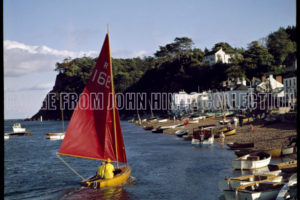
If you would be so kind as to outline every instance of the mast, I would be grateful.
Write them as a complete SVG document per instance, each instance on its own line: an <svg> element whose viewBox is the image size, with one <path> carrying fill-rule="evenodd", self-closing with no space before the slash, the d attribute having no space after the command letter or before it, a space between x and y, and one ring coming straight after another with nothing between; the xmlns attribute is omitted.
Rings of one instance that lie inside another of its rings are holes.
<svg viewBox="0 0 300 200"><path fill-rule="evenodd" d="M152 109L152 105L150 104L150 100L149 102L151 113L151 117L153 118L154 117Z"/></svg>
<svg viewBox="0 0 300 200"><path fill-rule="evenodd" d="M110 65L111 81L111 86L112 98L113 114L113 128L114 132L115 146L116 156L117 164L117 168L119 168L118 159L118 153L117 142L116 125L115 107L115 100L114 83L113 76L112 65L112 61L110 51L111 53L110 48L109 31L109 26L107 27L108 43L110 59Z"/></svg>
<svg viewBox="0 0 300 200"><path fill-rule="evenodd" d="M64 133L64 118L62 106L61 99L60 97L60 105L61 115L62 125L62 129Z"/></svg>

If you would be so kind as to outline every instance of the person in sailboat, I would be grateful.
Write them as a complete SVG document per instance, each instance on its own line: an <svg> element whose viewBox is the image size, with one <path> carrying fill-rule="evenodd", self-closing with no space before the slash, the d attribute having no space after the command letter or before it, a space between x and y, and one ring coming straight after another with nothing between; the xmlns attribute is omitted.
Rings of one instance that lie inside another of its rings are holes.
<svg viewBox="0 0 300 200"><path fill-rule="evenodd" d="M104 178L105 168L105 162L103 162L100 164L102 165L98 167L97 174L97 178L99 178L103 179Z"/></svg>
<svg viewBox="0 0 300 200"><path fill-rule="evenodd" d="M111 164L111 160L108 158L105 164L104 177L104 179L110 179L114 177L114 172L115 168L114 170L114 165Z"/></svg>

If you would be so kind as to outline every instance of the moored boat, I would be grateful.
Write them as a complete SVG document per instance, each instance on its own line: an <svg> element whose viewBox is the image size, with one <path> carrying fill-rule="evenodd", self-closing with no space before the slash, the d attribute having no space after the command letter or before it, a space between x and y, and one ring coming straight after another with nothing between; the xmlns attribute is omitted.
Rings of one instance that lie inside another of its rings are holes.
<svg viewBox="0 0 300 200"><path fill-rule="evenodd" d="M245 124L253 122L255 120L251 117L246 117L248 118L243 118L242 120L242 124Z"/></svg>
<svg viewBox="0 0 300 200"><path fill-rule="evenodd" d="M171 129L183 126L185 125L182 123L179 124L172 125L166 126L160 126L160 129L164 129L163 130L167 129Z"/></svg>
<svg viewBox="0 0 300 200"><path fill-rule="evenodd" d="M225 131L223 133L225 136L229 136L237 134L236 133L236 129L233 129Z"/></svg>
<svg viewBox="0 0 300 200"><path fill-rule="evenodd" d="M151 125L147 125L149 126L143 126L143 129L146 130L152 130L153 128L153 126Z"/></svg>
<svg viewBox="0 0 300 200"><path fill-rule="evenodd" d="M25 133L26 132L26 128L22 128L20 123L15 123L12 128L13 128L13 133Z"/></svg>
<svg viewBox="0 0 300 200"><path fill-rule="evenodd" d="M282 170L282 171L287 173L296 172L297 170L297 160L290 160L292 161L282 162L284 163L273 164L269 164L268 167L270 171L278 170Z"/></svg>
<svg viewBox="0 0 300 200"><path fill-rule="evenodd" d="M158 119L156 117L152 117L148 119L147 118L147 122L156 122Z"/></svg>
<svg viewBox="0 0 300 200"><path fill-rule="evenodd" d="M218 186L220 191L227 190L235 189L242 185L244 185L255 182L256 181L276 182L281 182L283 178L282 176L268 175L260 175L250 174L252 175L247 175L243 176L235 177L230 178L226 177L218 182Z"/></svg>
<svg viewBox="0 0 300 200"><path fill-rule="evenodd" d="M253 142L251 143L239 143L233 142L235 143L227 143L227 146L231 147L229 148L233 150L240 149L248 148L252 148L254 147L254 143Z"/></svg>
<svg viewBox="0 0 300 200"><path fill-rule="evenodd" d="M169 120L167 119L161 119L157 120L158 123L167 122Z"/></svg>
<svg viewBox="0 0 300 200"><path fill-rule="evenodd" d="M184 129L183 130L179 130L175 132L176 136L181 137L188 134L188 130Z"/></svg>
<svg viewBox="0 0 300 200"><path fill-rule="evenodd" d="M193 145L212 145L214 142L214 134L211 133L211 131L202 130L201 132L198 128L194 129L193 130L193 135L191 143Z"/></svg>
<svg viewBox="0 0 300 200"><path fill-rule="evenodd" d="M223 190L224 195L226 200L275 200L281 188L283 187L284 183L282 182L275 183L273 182L264 182L257 181L255 182L244 185L239 186L236 190Z"/></svg>
<svg viewBox="0 0 300 200"><path fill-rule="evenodd" d="M254 152L243 156L235 159L235 160L232 161L232 166L234 169L247 170L251 170L261 168L266 166L270 163L271 157L271 155L267 153L261 151L259 152Z"/></svg>
<svg viewBox="0 0 300 200"><path fill-rule="evenodd" d="M64 139L65 135L65 132L61 132L59 133L48 133L45 135L46 139L55 140L60 140Z"/></svg>
<svg viewBox="0 0 300 200"><path fill-rule="evenodd" d="M4 140L8 140L9 139L9 135L7 134L4 135Z"/></svg>

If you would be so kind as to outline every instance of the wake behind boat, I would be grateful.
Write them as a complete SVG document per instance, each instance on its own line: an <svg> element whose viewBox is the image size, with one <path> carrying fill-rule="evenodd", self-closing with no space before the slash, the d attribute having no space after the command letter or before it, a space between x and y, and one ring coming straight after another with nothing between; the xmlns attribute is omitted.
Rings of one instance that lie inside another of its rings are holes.
<svg viewBox="0 0 300 200"><path fill-rule="evenodd" d="M77 104L70 121L64 138L57 154L59 159L63 159L58 155L68 156L72 156L89 159L102 160L111 160L112 162L116 162L117 167L114 171L114 176L109 179L104 179L97 176L92 176L91 178L85 179L74 170L67 165L72 171L82 178L81 185L96 188L115 186L123 184L127 181L131 173L131 168L127 163L126 153L122 134L118 110L116 104L113 81L112 64L110 51L109 36L110 35L106 34L105 40L95 67L87 83ZM89 95L92 93L103 93L103 109L92 109L97 107L95 99L95 95ZM81 105L87 105L87 101L93 105L88 109L83 109ZM126 164L123 166L119 166L119 162Z"/></svg>

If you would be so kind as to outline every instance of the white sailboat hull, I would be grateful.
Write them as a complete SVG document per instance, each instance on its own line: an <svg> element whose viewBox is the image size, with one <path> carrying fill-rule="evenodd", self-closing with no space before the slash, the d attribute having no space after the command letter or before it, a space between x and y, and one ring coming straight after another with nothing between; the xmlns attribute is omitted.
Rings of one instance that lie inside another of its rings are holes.
<svg viewBox="0 0 300 200"><path fill-rule="evenodd" d="M9 139L9 135L4 135L4 140L8 140Z"/></svg>

